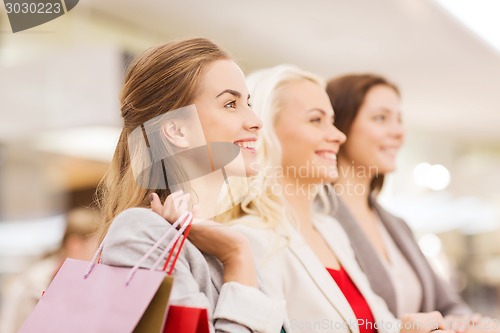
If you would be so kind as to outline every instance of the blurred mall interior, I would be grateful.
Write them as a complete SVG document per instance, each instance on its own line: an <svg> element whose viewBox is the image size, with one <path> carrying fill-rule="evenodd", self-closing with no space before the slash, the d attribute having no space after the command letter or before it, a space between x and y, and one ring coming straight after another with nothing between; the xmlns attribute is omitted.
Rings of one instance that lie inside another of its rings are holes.
<svg viewBox="0 0 500 333"><path fill-rule="evenodd" d="M4 7L0 4L0 285L4 291L13 275L24 270L45 253L59 247L65 222L64 213L72 208L93 205L94 190L110 162L120 130L118 96L124 68L133 55L151 46L170 40L199 36L209 37L229 51L246 72L282 63L296 64L325 78L352 72L376 72L388 77L401 87L407 139L399 158L398 170L389 179L381 195L385 206L408 221L419 240L419 244L436 270L452 283L476 311L500 318L500 26L496 18L500 13L500 2L496 0L361 0L263 1L239 2L224 0L203 1L189 0L82 0L68 13L54 20L25 31L13 33Z"/></svg>

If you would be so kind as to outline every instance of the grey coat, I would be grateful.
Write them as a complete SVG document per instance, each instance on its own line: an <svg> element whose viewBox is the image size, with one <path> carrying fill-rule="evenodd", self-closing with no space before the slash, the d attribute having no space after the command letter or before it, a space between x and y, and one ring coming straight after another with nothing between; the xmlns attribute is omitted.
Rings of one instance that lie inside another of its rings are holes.
<svg viewBox="0 0 500 333"><path fill-rule="evenodd" d="M470 315L473 311L468 307L450 285L438 277L429 264L419 247L408 225L401 219L391 214L379 205L376 200L371 199L372 204L383 224L403 255L414 270L422 286L422 300L420 308L420 312L440 311L443 316L450 315ZM355 218L341 199L332 197L332 214L344 228L350 240L359 264L367 276L373 290L384 299L392 313L397 315L397 302L395 288L390 282L389 273L384 267L375 249L357 222Z"/></svg>
<svg viewBox="0 0 500 333"><path fill-rule="evenodd" d="M223 283L223 266L215 257L203 255L192 243L186 241L174 271L174 283L170 298L170 304L197 307L207 308L210 318L210 332L221 332L240 333L255 332L278 333L285 319L285 301L271 298L258 289L232 282ZM146 208L132 208L126 210L117 216L111 225L105 239L101 260L104 264L129 267L134 266L153 244L172 226L157 214ZM168 240L154 252L150 259L144 262L143 268L150 268L166 246Z"/></svg>

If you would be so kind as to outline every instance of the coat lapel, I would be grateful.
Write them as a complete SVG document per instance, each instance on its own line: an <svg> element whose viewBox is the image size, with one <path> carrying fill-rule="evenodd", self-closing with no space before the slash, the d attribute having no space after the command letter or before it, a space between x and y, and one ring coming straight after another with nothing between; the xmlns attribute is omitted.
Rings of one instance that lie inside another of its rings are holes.
<svg viewBox="0 0 500 333"><path fill-rule="evenodd" d="M419 279L422 286L422 302L421 311L429 311L433 308L431 291L433 290L432 281L432 274L427 268L427 263L425 257L423 257L417 243L412 239L413 235L401 229L401 223L405 223L398 218L390 214L375 201L371 199L372 205L376 211L389 234L403 255L410 264Z"/></svg>
<svg viewBox="0 0 500 333"><path fill-rule="evenodd" d="M397 314L397 300L394 286L386 281L390 281L389 273L378 256L375 249L359 225L355 218L350 212L346 205L333 193L330 197L331 201L331 206L336 207L332 211L331 215L336 219L343 228L349 239L359 265L369 279L370 284L374 292L385 300L389 309L393 314ZM335 197L337 202L333 202Z"/></svg>
<svg viewBox="0 0 500 333"><path fill-rule="evenodd" d="M328 272L313 252L298 233L297 231L291 229L290 249L291 251L299 261L317 286L346 323L356 323L356 317L350 305L342 292ZM359 333L358 325L349 325L353 333Z"/></svg>

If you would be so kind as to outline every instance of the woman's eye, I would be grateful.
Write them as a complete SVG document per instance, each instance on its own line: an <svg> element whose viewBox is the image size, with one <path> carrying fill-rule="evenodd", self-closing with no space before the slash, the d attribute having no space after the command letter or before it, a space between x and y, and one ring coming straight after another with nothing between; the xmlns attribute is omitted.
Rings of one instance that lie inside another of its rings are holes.
<svg viewBox="0 0 500 333"><path fill-rule="evenodd" d="M229 102L227 104L226 103L224 107L227 108L236 108L236 101L233 101Z"/></svg>
<svg viewBox="0 0 500 333"><path fill-rule="evenodd" d="M321 123L321 118L319 117L314 118L310 119L310 122L313 123Z"/></svg>
<svg viewBox="0 0 500 333"><path fill-rule="evenodd" d="M374 117L374 120L380 122L382 122L386 120L386 116L384 115L378 115Z"/></svg>

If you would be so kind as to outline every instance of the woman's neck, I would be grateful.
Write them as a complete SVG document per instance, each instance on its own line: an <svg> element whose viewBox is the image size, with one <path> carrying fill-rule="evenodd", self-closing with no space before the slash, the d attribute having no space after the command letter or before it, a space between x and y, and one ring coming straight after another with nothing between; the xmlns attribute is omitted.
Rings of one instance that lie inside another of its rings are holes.
<svg viewBox="0 0 500 333"><path fill-rule="evenodd" d="M217 211L220 210L220 204L221 192L224 181L222 171L218 170L216 171L189 181L187 186L190 190L192 202L198 206L198 218L203 219L211 219L222 212Z"/></svg>
<svg viewBox="0 0 500 333"><path fill-rule="evenodd" d="M279 180L282 186L283 193L294 217L295 217L300 228L312 228L312 207L314 199L316 195L314 184L303 183L297 178L288 178L284 177Z"/></svg>
<svg viewBox="0 0 500 333"><path fill-rule="evenodd" d="M351 210L370 210L368 201L370 193L370 186L373 176L365 167L347 163L344 159L339 159L338 164L339 179L335 182L334 187L336 193Z"/></svg>

